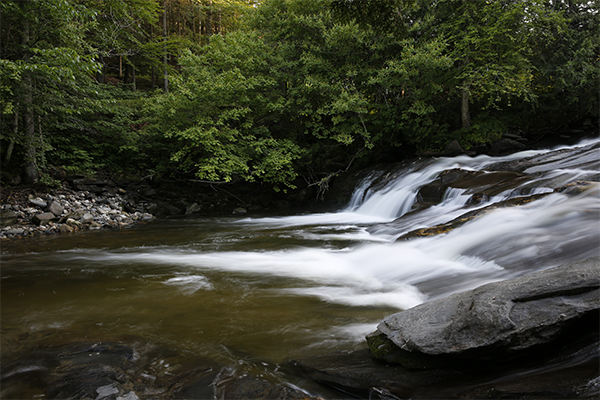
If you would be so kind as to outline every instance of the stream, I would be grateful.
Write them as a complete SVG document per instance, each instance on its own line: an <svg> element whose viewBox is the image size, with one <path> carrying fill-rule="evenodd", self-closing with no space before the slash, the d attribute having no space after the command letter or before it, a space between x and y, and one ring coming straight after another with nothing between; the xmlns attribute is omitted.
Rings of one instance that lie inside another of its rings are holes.
<svg viewBox="0 0 600 400"><path fill-rule="evenodd" d="M458 157L421 160L395 173L394 179L382 180L389 171L374 171L359 183L347 207L339 212L293 215L203 216L164 218L119 231L93 231L2 242L1 260L1 331L3 367L43 346L58 345L83 340L91 342L130 340L152 343L175 352L160 366L163 374L200 356L271 380L285 382L317 395L328 393L288 373L280 366L290 359L340 350L356 350L366 347L364 338L385 316L430 300L488 283L598 255L600 238L600 188L596 182L575 195L554 191L576 181L597 181L600 169L597 139L561 149L528 151L502 157ZM475 203L472 195L490 187L451 188L445 192L441 201L426 208L416 208L419 190L446 170L489 171L501 163L519 164L524 159L540 160L520 170L521 179ZM547 194L520 206L499 208L443 234L397 240L410 231L446 223L464 214L511 198ZM43 390L12 380L2 387L3 398L44 398ZM11 372L3 368L3 377Z"/></svg>

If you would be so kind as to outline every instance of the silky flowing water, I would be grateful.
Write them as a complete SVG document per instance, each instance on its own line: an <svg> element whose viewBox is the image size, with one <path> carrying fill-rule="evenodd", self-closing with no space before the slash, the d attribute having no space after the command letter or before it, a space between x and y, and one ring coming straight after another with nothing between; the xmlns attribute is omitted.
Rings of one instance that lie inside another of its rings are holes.
<svg viewBox="0 0 600 400"><path fill-rule="evenodd" d="M269 376L303 386L292 377L279 375L279 366L287 360L337 350L352 350L366 347L364 336L373 331L383 317L418 304L487 283L597 255L599 250L599 189L597 185L577 195L554 193L518 207L498 209L442 235L395 241L410 230L445 223L470 210L512 197L551 192L557 187L598 175L598 150L591 150L582 157L569 158L570 151L559 152L543 165L530 167L530 177L520 185L476 205L468 205L469 195L465 189L449 189L441 203L419 212L410 212L419 189L447 169L485 170L490 164L550 153L545 150L525 152L498 158L484 156L443 158L417 163L400 172L397 178L375 191L370 184L383 173L375 171L358 186L348 207L338 212L281 216L266 215L170 218L158 220L121 231L95 231L6 242L2 244L1 294L2 348L4 363L22 355L23 347L81 340L98 342L129 337L173 349L181 358L204 356L260 376ZM396 220L392 229L383 224Z"/></svg>

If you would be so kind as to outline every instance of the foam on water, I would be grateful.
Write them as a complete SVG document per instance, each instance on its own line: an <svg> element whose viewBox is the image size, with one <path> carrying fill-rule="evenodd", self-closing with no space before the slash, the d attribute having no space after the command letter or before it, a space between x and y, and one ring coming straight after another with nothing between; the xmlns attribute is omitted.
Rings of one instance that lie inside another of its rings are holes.
<svg viewBox="0 0 600 400"><path fill-rule="evenodd" d="M172 266L185 274L168 278L164 283L192 293L201 289L211 289L201 271L218 270L299 279L304 283L280 289L284 292L317 297L324 301L357 306L384 305L403 309L414 306L432 297L439 297L484 283L517 275L550 266L579 252L578 257L593 255L598 238L598 216L600 212L600 191L597 185L577 196L555 193L518 207L500 208L470 221L446 234L397 242L396 238L410 230L448 222L464 213L514 196L520 192L545 193L552 191L542 182L557 179L563 184L581 176L581 171L551 171L526 182L522 188L511 189L477 205L467 205L469 197L465 189L452 189L446 192L441 203L396 221L391 232L379 234L374 230L370 233L364 228L374 223L387 222L405 214L413 203L418 189L448 168L478 169L490 164L544 153L529 151L498 158L483 156L446 158L409 170L380 191L368 194L355 194L349 208L340 212L270 218L249 218L232 222L233 226L262 230L267 235L295 237L313 241L333 240L355 242L349 247L338 248L320 247L297 247L285 250L227 251L202 251L189 247L163 248L89 252L70 256L102 265L126 265L138 263ZM358 186L363 193L379 175L375 173Z"/></svg>

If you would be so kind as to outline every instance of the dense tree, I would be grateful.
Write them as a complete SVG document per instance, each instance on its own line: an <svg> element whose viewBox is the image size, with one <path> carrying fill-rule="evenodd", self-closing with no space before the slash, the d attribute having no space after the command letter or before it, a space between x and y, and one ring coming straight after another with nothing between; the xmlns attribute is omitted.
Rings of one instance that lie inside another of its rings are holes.
<svg viewBox="0 0 600 400"><path fill-rule="evenodd" d="M4 102L2 118L2 140L8 143L4 157L4 161L10 161L14 144L20 144L24 183L35 183L40 177L40 163L44 164L44 152L49 149L48 142L43 137L47 132L47 127L61 115L77 115L87 106L93 93L89 88L90 76L98 70L98 65L91 56L86 55L86 44L82 36L89 20L89 10L64 1L54 0L35 1L7 2L0 3L2 14L2 69L0 73L3 95L8 95Z"/></svg>
<svg viewBox="0 0 600 400"><path fill-rule="evenodd" d="M460 125L456 124L451 117L445 116L445 121L457 131L447 138L460 138L467 145L496 137L506 129L503 116L510 115L513 107L517 106L522 113L526 107L530 113L536 105L538 93L534 81L538 73L534 60L534 54L551 54L550 48L555 39L547 34L550 29L559 34L564 33L565 16L556 9L555 2L509 0L497 1L473 0L439 0L435 2L414 0L381 0L373 1L333 0L332 7L341 17L393 33L397 37L409 39L422 46L429 41L437 42L444 49L440 54L452 60L452 66L444 73L436 72L432 78L447 92L448 102L444 108L454 105L460 112ZM588 30L584 36L592 36ZM437 101L438 109L443 102Z"/></svg>
<svg viewBox="0 0 600 400"><path fill-rule="evenodd" d="M598 115L598 83L600 79L599 12L592 1L505 0L264 0L38 0L1 2L0 53L2 171L20 169L25 182L37 182L46 164L59 165L72 172L91 172L95 170L151 169L157 173L187 179L228 182L240 179L266 181L278 188L292 187L299 174L312 183L325 186L330 178L352 166L399 159L421 150L441 149L454 138L466 147L488 142L513 129L548 131L551 126L562 126Z"/></svg>
<svg viewBox="0 0 600 400"><path fill-rule="evenodd" d="M555 13L559 13L566 20L564 25L547 23L544 29L531 39L534 50L532 61L535 67L534 86L535 93L538 99L535 119L523 118L520 122L524 127L536 129L560 129L569 124L585 118L597 118L599 110L600 66L600 9L595 1L572 0L570 1L551 1L545 6Z"/></svg>
<svg viewBox="0 0 600 400"><path fill-rule="evenodd" d="M149 124L146 133L164 134L170 140L171 158L162 165L163 172L173 171L183 177L192 177L212 181L230 181L238 177L250 180L260 179L279 185L290 185L296 175L293 168L293 160L298 157L300 150L292 141L272 135L266 122L273 99L271 91L275 83L268 74L272 53L255 33L240 33L214 37L198 56L188 51L180 57L181 74L173 78L172 90L167 95L156 98L153 106L149 111Z"/></svg>

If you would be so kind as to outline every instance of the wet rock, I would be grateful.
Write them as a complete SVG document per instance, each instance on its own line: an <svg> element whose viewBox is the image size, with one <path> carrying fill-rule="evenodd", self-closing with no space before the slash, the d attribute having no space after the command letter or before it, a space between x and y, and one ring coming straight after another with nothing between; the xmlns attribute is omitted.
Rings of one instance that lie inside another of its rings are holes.
<svg viewBox="0 0 600 400"><path fill-rule="evenodd" d="M292 362L312 379L348 394L336 398L352 398L396 400L401 399L540 399L598 398L598 365L597 342L583 347L579 341L573 343L553 349L541 357L529 360L510 366L501 366L496 362L491 362L483 366L465 366L459 367L456 363L447 368L420 370L410 370L399 365L382 363L373 359L367 349L351 352L336 352L297 360Z"/></svg>
<svg viewBox="0 0 600 400"><path fill-rule="evenodd" d="M149 221L155 218L154 217L152 214L148 213L144 213L141 217L141 220L145 221Z"/></svg>
<svg viewBox="0 0 600 400"><path fill-rule="evenodd" d="M43 208L47 207L47 205L46 201L45 201L40 198L34 198L29 200L29 203L37 207Z"/></svg>
<svg viewBox="0 0 600 400"><path fill-rule="evenodd" d="M94 220L94 216L90 213L86 213L82 215L79 221L83 224L87 224L93 222Z"/></svg>
<svg viewBox="0 0 600 400"><path fill-rule="evenodd" d="M418 193L418 198L424 202L438 203L442 201L444 195L449 188L465 189L467 194L475 194L488 197L496 195L520 185L526 177L523 173L499 171L495 172L471 171L456 168L444 171L435 180L421 188Z"/></svg>
<svg viewBox="0 0 600 400"><path fill-rule="evenodd" d="M114 383L108 385L97 388L96 391L98 395L95 400L101 400L114 394L118 394L119 390Z"/></svg>
<svg viewBox="0 0 600 400"><path fill-rule="evenodd" d="M184 399L306 399L313 398L302 390L280 383L273 383L266 380L204 358L197 357L187 366L181 365L182 356L171 350L135 340L131 342L113 342L77 343L54 345L39 345L23 354L12 352L11 360L3 359L2 390L3 398L31 398L31 392L38 398L112 400L128 400L151 399L155 400Z"/></svg>
<svg viewBox="0 0 600 400"><path fill-rule="evenodd" d="M301 369L313 380L342 390L353 395L352 397L375 399L383 398L384 393L389 394L388 399L407 398L436 398L435 393L439 392L440 387L449 386L464 374L456 370L440 370L420 372L411 371L399 365L387 365L376 361L370 354L368 349L351 352L335 352L292 361L292 363Z"/></svg>
<svg viewBox="0 0 600 400"><path fill-rule="evenodd" d="M482 208L467 212L447 223L438 225L432 227L419 229L411 231L401 236L397 240L399 241L409 239L416 237L432 236L446 233L461 226L470 221L485 215L494 210L501 208L511 207L523 205L542 198L548 195L550 193L544 193L523 197L513 198L496 203L494 203ZM473 200L473 196L470 202L482 201L482 199ZM393 226L393 222L389 224L389 227ZM473 195L474 197L480 195Z"/></svg>
<svg viewBox="0 0 600 400"><path fill-rule="evenodd" d="M199 212L201 210L202 206L197 203L193 203L193 204L188 205L185 211L186 216L187 215Z"/></svg>
<svg viewBox="0 0 600 400"><path fill-rule="evenodd" d="M40 213L42 214L37 214L32 217L32 222L37 225L40 225L48 223L49 221L57 219L55 215L52 213Z"/></svg>
<svg viewBox="0 0 600 400"><path fill-rule="evenodd" d="M444 154L448 156L453 156L461 154L464 154L464 150L457 140L453 140L446 145L444 150Z"/></svg>
<svg viewBox="0 0 600 400"><path fill-rule="evenodd" d="M544 171L550 171L563 168L566 169L575 169L600 170L600 159L597 152L600 148L600 143L596 142L576 149L560 149L522 159L497 163L487 166L487 169L501 171L514 171L528 173L532 173Z"/></svg>
<svg viewBox="0 0 600 400"><path fill-rule="evenodd" d="M2 209L4 210L0 210L0 226L6 226L14 224L17 222L17 214L15 211L8 209Z"/></svg>
<svg viewBox="0 0 600 400"><path fill-rule="evenodd" d="M25 231L25 230L21 228L16 228L18 229L11 229L4 232L7 235L22 235Z"/></svg>
<svg viewBox="0 0 600 400"><path fill-rule="evenodd" d="M136 394L135 392L131 391L122 396L117 397L116 400L139 400L139 398Z"/></svg>
<svg viewBox="0 0 600 400"><path fill-rule="evenodd" d="M48 206L46 209L47 212L51 212L53 214L58 217L62 215L64 208L61 204L55 201L52 201Z"/></svg>
<svg viewBox="0 0 600 400"><path fill-rule="evenodd" d="M237 215L242 214L246 214L247 212L247 210L245 208L239 207L233 210L232 214Z"/></svg>
<svg viewBox="0 0 600 400"><path fill-rule="evenodd" d="M516 140L511 139L506 137L504 137L491 144L491 154L496 155L501 155L526 149L527 147L526 145Z"/></svg>
<svg viewBox="0 0 600 400"><path fill-rule="evenodd" d="M60 233L71 233L75 230L72 227L66 224L61 224L58 229Z"/></svg>
<svg viewBox="0 0 600 400"><path fill-rule="evenodd" d="M174 205L169 203L163 202L164 203L160 203L160 208L158 212L163 214L172 215L179 215L183 214L182 210Z"/></svg>
<svg viewBox="0 0 600 400"><path fill-rule="evenodd" d="M474 360L504 359L525 354L525 350L535 349L557 340L575 326L579 329L597 331L598 315L600 308L600 257L594 257L567 266L557 267L508 280L485 285L470 291L455 294L446 298L426 303L387 317L378 326L378 332L370 337L370 345L374 356L389 362L395 362L411 367L435 367L437 360L434 356L449 356ZM382 352L380 339L382 335L396 346L389 352Z"/></svg>
<svg viewBox="0 0 600 400"><path fill-rule="evenodd" d="M579 182L574 182L566 185L560 188L556 189L556 192L562 193L575 196L580 194L597 186L598 184L597 182L585 181L577 181Z"/></svg>

